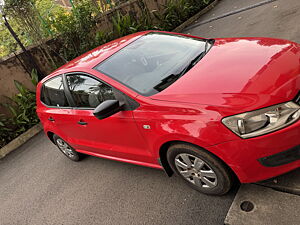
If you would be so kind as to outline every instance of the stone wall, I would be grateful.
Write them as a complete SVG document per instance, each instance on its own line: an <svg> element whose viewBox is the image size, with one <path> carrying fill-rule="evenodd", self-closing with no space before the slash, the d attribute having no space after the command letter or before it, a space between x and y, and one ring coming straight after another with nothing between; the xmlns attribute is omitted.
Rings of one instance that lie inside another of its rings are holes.
<svg viewBox="0 0 300 225"><path fill-rule="evenodd" d="M1 59L0 60L0 103L8 103L9 99L6 97L11 97L15 95L18 91L14 84L14 79L20 82L24 85L31 90L35 89L31 81L30 75L33 68L32 61L27 58L25 52L19 51ZM43 74L45 75L49 74L55 69L55 65L50 65L45 58L45 52L43 52L39 46L31 46L27 48L30 53ZM49 53L57 66L63 65L64 62L55 52L59 50L56 48L60 47L53 41L51 40L46 42L48 46L53 46L50 48L54 50ZM8 114L4 107L0 105L0 113Z"/></svg>
<svg viewBox="0 0 300 225"><path fill-rule="evenodd" d="M34 89L33 85L31 84L29 75L23 67L20 62L16 56L12 56L0 61L0 103L7 103L9 102L7 98L5 97L10 97L15 94L17 90L14 85L14 80L17 80L24 84L24 85L32 90ZM0 113L6 113L6 112L2 106L0 104Z"/></svg>

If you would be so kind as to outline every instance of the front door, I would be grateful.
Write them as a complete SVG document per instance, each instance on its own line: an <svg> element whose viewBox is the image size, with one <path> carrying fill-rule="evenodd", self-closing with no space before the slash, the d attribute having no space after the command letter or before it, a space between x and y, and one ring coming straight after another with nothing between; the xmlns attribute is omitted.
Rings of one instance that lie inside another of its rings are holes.
<svg viewBox="0 0 300 225"><path fill-rule="evenodd" d="M116 99L120 101L120 92L111 87L98 79L89 75L76 73L78 74L69 74L65 76L68 86L67 94L71 95L74 106L72 110L69 112L67 124L70 124L65 128L69 129L67 132L72 140L72 143L76 149L80 150L108 156L152 163L154 163L149 151L146 141L140 133L134 120L132 110L125 110L117 113L107 118L100 120L93 115L93 110L101 103L106 100Z"/></svg>

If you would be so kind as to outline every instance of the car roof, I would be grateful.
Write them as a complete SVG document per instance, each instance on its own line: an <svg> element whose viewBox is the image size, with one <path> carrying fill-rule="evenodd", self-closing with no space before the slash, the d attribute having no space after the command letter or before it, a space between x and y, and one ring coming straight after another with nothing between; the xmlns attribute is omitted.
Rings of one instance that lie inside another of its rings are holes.
<svg viewBox="0 0 300 225"><path fill-rule="evenodd" d="M154 31L144 31L125 36L109 42L98 47L85 53L69 62L59 68L43 79L42 82L43 82L56 75L68 72L82 71L82 68L91 69L118 51L139 38L144 35Z"/></svg>

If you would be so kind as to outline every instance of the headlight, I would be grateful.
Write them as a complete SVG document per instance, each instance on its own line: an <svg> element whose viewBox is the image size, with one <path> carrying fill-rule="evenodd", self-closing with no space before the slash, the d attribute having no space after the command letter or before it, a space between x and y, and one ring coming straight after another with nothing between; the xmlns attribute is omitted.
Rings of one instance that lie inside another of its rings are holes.
<svg viewBox="0 0 300 225"><path fill-rule="evenodd" d="M238 135L243 138L249 138L258 136L266 134L283 128L297 121L300 117L300 106L293 102L288 102L264 108L257 110L236 115L227 117L222 119L222 123L231 130Z"/></svg>

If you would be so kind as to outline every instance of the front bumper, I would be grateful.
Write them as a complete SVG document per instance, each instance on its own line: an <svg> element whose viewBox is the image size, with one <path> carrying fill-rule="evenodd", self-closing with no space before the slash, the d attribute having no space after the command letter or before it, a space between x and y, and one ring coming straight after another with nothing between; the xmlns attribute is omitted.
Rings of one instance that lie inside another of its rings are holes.
<svg viewBox="0 0 300 225"><path fill-rule="evenodd" d="M272 178L300 167L299 153L300 137L300 121L297 122L281 130L258 137L247 139L242 139L226 142L206 148L211 152L221 158L235 173L242 183L250 183Z"/></svg>

